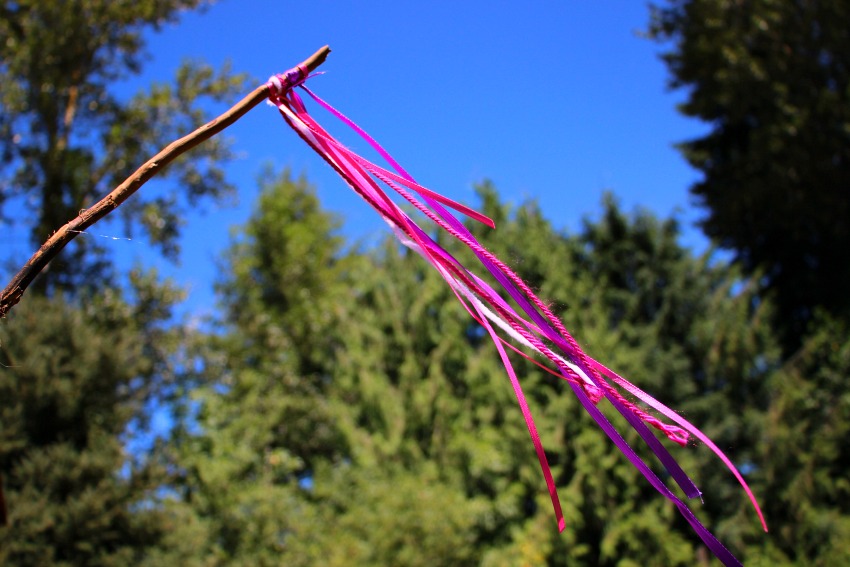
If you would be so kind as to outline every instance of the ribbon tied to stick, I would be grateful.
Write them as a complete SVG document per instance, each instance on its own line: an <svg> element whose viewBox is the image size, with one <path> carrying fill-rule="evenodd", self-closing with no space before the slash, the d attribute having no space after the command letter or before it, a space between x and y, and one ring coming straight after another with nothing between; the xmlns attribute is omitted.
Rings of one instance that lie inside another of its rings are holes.
<svg viewBox="0 0 850 567"><path fill-rule="evenodd" d="M701 497L701 493L663 444L649 428L654 428L675 444L685 446L692 435L711 449L733 474L748 496L766 532L767 528L757 501L740 473L728 457L697 427L633 384L586 354L562 323L519 276L478 242L471 232L448 208L495 229L493 221L477 211L420 185L365 131L302 84L309 78L305 67L299 67L269 79L269 99L292 129L326 161L360 197L364 199L388 224L401 243L420 255L440 273L466 310L489 334L504 365L533 443L552 503L559 529L566 527L557 491L539 435L520 383L507 354L507 347L567 382L583 407L617 447L657 491L672 502L704 543L726 566L741 564L709 530L702 525L684 501L674 494L634 450L596 406L605 398L639 435L688 498ZM382 186L391 189L441 229L468 247L515 305L511 305L489 284L460 262L440 245L391 199ZM380 167L343 146L310 115L295 87L299 88L319 105L356 132L386 161L390 169ZM625 397L622 390L673 423L666 423ZM553 365L554 370L530 358L523 348L543 356Z"/></svg>

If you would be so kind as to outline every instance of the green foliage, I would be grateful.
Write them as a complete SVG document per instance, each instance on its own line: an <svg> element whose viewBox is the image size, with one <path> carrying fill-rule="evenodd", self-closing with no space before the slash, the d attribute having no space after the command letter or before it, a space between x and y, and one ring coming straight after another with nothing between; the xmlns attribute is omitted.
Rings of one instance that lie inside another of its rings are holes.
<svg viewBox="0 0 850 567"><path fill-rule="evenodd" d="M776 294L779 324L783 327L786 346L792 350L800 344L807 325L818 307L846 318L850 312L846 283L850 278L850 198L846 189L850 183L850 34L847 29L850 7L844 0L817 1L761 0L749 2L729 2L721 0L672 0L655 9L650 35L661 41L673 40L673 48L665 54L674 87L687 88L687 98L680 111L710 124L709 134L680 145L687 160L704 175L691 189L708 213L702 224L706 234L734 252L747 274L761 269L765 288Z"/></svg>
<svg viewBox="0 0 850 567"><path fill-rule="evenodd" d="M434 270L391 239L371 251L349 248L306 180L265 172L258 207L221 262L219 325L209 334L166 326L179 293L150 274L132 273L127 295L94 281L102 258L83 240L42 282L0 327L0 464L11 515L9 527L0 528L0 563L28 565L682 565L709 564L708 554L670 503L657 494L586 415L566 383L513 356L565 506L566 530L559 535L528 433L496 351ZM471 227L482 242L524 277L595 356L701 426L742 468L765 507L772 534L763 535L739 487L706 447L670 448L704 491L705 504L693 503L698 516L748 564L834 565L850 559L846 442L850 404L841 387L850 365L845 296L837 292L846 277L846 199L834 189L846 185L846 40L841 3L737 2L694 0L656 10L654 37L677 42L667 57L677 85L692 88L684 110L717 126L706 138L684 145L688 159L706 175L694 190L709 210L706 231L739 254L737 266L694 255L678 244L678 223L640 211L626 215L610 195L577 235L557 231L532 201L512 209L488 183L478 188L481 206L500 228ZM138 71L144 57L141 34L204 2L44 2L5 2L0 9L0 105L0 199L35 199L34 238L41 239L170 140L205 119L196 109L201 96L223 101L241 84L237 77L189 62L172 85L158 84L124 104L110 95L109 84ZM193 155L212 159L175 163L171 171L182 190L135 199L123 207L126 224L140 227L172 256L182 207L225 195L228 188L215 164L228 157L226 145L206 144ZM128 453L130 436L146 431L152 401L174 410L173 434L149 452ZM644 458L651 454L609 404L600 407ZM475 267L476 260L440 234L449 251Z"/></svg>
<svg viewBox="0 0 850 567"><path fill-rule="evenodd" d="M741 325L741 319L712 318L713 325L732 340L723 348L710 350L711 357L738 362L723 369L731 391L758 393L733 404L742 419L717 423L708 432L723 431L735 441L759 440L743 454L764 496L766 513L775 535L766 539L740 530L735 516L721 530L768 564L834 565L848 563L846 491L845 487L847 398L841 379L847 372L847 324L850 313L846 283L850 278L850 201L847 190L850 180L850 75L850 34L845 23L850 13L847 2L672 0L655 9L650 35L673 46L664 56L672 75L671 86L688 89L682 112L712 125L708 135L681 145L686 159L704 175L691 189L709 213L703 222L704 231L722 246L734 250L736 263L750 276L743 288L758 326ZM700 404L709 412L715 396L702 394ZM777 331L761 332L765 319L773 323ZM703 333L713 334L717 331L705 326Z"/></svg>
<svg viewBox="0 0 850 567"><path fill-rule="evenodd" d="M178 72L175 86L156 85L125 103L113 95L112 84L139 72L145 55L142 33L176 20L179 12L206 4L201 0L72 0L35 0L3 3L0 12L0 150L0 214L5 201L16 200L33 208L32 239L38 244L59 227L99 199L165 145L208 120L198 106L203 100L225 101L242 91L243 78L231 75L227 69L218 74L204 64L187 62ZM203 198L219 199L232 189L224 180L221 164L230 155L226 144L219 137L194 150L193 159L178 160L165 172L176 179L180 189L158 196L137 196L120 209L128 227L139 225L167 256L174 257L181 213L186 205L194 206ZM61 261L54 262L38 285L44 290L55 288L72 290L89 280L95 267L106 271L108 264L96 258L105 252L86 239L77 239Z"/></svg>
<svg viewBox="0 0 850 567"><path fill-rule="evenodd" d="M412 566L441 565L468 565L478 555L474 543L474 510L463 493L450 484L441 481L435 470L424 467L418 471L402 471L388 465L374 468L341 466L333 470L320 472L315 479L316 487L310 497L321 504L312 508L311 516L303 517L282 547L278 560L288 565L314 565L319 564L337 566L401 565Z"/></svg>
<svg viewBox="0 0 850 567"><path fill-rule="evenodd" d="M88 300L84 306L70 304L60 297L48 300L34 295L24 302L0 325L0 468L4 473L6 498L9 509L9 526L0 529L0 563L20 565L127 565L135 563L144 548L156 542L162 529L149 503L154 490L163 482L163 473L153 463L127 457L123 445L128 427L144 428L145 403L171 385L166 362L176 341L160 324L170 314L170 305L179 298L175 291L155 284L155 275L134 274L132 281L136 297L132 305L113 291Z"/></svg>
<svg viewBox="0 0 850 567"><path fill-rule="evenodd" d="M691 565L705 554L674 508L654 491L585 414L565 383L518 358L514 361L534 413L565 507L567 530L558 535L537 461L509 382L488 338L470 319L441 278L417 256L390 241L368 254L346 249L335 233L336 221L320 209L310 186L287 175L267 183L258 209L234 243L221 286L225 326L203 346L196 422L180 430L174 465L183 471L176 498L166 503L169 517L178 528L153 561L199 564L418 564ZM628 217L608 198L601 221L587 223L581 236L557 233L532 202L514 210L500 203L497 193L486 184L479 189L485 213L501 221L497 232L475 228L485 245L512 263L556 308L594 356L600 357L672 406L690 408L689 418L708 426L723 447L734 443L733 457L751 462L762 423L758 409L770 364L753 362L772 342L750 287L732 294L737 273L689 254L676 243L677 226L641 212ZM708 524L731 515L726 535L756 532L755 522L733 480L706 453L672 448L690 471L708 470L697 479L710 488L701 515ZM626 434L642 456L650 457L635 434ZM602 409L621 427L625 422L607 407Z"/></svg>
<svg viewBox="0 0 850 567"><path fill-rule="evenodd" d="M775 536L770 543L790 562L801 565L838 565L850 562L850 485L846 473L850 460L846 439L850 431L850 395L846 390L846 377L850 371L850 344L847 324L820 313L813 321L813 329L800 351L785 364L774 380L774 400L766 417L768 424L764 441L759 450L758 460L770 467L764 472L765 492L772 497L766 501L766 509L770 516L779 520Z"/></svg>
<svg viewBox="0 0 850 567"><path fill-rule="evenodd" d="M0 563L22 565L132 565L169 529L154 502L168 475L147 455L134 449L137 437L146 435L152 406L182 393L176 370L181 331L165 324L180 294L153 274L132 273L119 293L120 278L109 267L107 252L91 239L78 238L48 267L13 313L0 324L0 465L10 517L8 527L0 527ZM205 0L30 0L1 3L0 17L0 220L24 210L36 244L97 200L166 144L208 120L199 104L223 102L241 90L243 79L226 69L218 72L203 64L188 62L179 69L174 85L158 84L126 101L115 95L115 83L138 73L146 57L143 34L177 20L180 12L205 6ZM230 157L226 143L213 140L192 153L199 161L177 160L167 171L180 187L165 194L138 195L120 209L128 228L139 226L168 257L175 257L181 214L186 206L223 198L230 192L220 165Z"/></svg>
<svg viewBox="0 0 850 567"><path fill-rule="evenodd" d="M283 540L299 526L301 514L311 514L298 483L321 463L338 463L345 454L345 442L330 411L327 394L341 310L345 307L344 275L349 262L341 256L341 240L333 234L336 222L321 210L311 188L302 180L295 183L286 175L281 180L266 179L259 209L225 260L228 277L219 287L225 303L226 326L196 353L203 365L193 398L199 409L194 419L202 431L192 435L193 422L178 430L172 454L184 480L177 488L190 510L171 502L174 522L192 533L176 535L165 559L157 559L153 564L180 562L193 564L280 565Z"/></svg>

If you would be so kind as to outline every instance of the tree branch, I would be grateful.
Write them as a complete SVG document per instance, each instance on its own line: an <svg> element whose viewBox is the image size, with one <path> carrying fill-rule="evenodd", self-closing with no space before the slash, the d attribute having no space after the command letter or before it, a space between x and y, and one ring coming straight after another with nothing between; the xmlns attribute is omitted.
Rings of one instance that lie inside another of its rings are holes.
<svg viewBox="0 0 850 567"><path fill-rule="evenodd" d="M4 318L19 301L29 285L54 257L74 238L119 206L145 183L165 167L177 157L231 125L259 103L269 96L268 86L264 83L227 111L191 133L171 143L143 165L134 173L107 195L90 208L82 210L78 216L57 230L26 263L0 294L0 318ZM301 64L311 71L322 64L330 51L329 46L324 46Z"/></svg>

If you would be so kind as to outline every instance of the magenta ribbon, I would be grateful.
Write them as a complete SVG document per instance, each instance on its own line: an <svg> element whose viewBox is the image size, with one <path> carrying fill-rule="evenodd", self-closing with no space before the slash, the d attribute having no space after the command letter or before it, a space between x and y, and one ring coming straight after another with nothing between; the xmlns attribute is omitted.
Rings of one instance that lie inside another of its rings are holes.
<svg viewBox="0 0 850 567"><path fill-rule="evenodd" d="M739 561L702 525L687 505L670 490L635 452L595 405L605 397L636 431L688 498L700 497L701 493L663 444L648 428L647 424L663 432L668 439L682 446L687 445L690 433L708 446L730 470L744 489L766 532L767 527L758 503L744 479L728 457L698 428L608 368L586 355L560 321L520 277L479 243L472 234L446 207L453 209L494 229L491 219L468 207L419 185L369 134L302 84L308 77L306 68L297 68L269 79L270 102L278 108L286 121L392 228L402 243L419 253L440 272L470 315L481 324L492 338L509 378L535 449L561 532L566 526L556 488L535 423L519 381L503 346L530 357L498 334L496 327L521 345L541 354L557 366L558 371L546 370L566 380L584 408L619 449L657 491L673 503L705 544L726 565L740 565ZM530 320L517 312L488 284L476 276L426 233L380 188L379 181L389 187L441 228L470 248L484 267ZM322 128L309 114L302 100L293 89L298 85L320 105L360 135L396 172L380 167L344 147ZM628 393L677 424L666 424L628 400L607 381L606 377ZM546 346L546 339L555 347Z"/></svg>

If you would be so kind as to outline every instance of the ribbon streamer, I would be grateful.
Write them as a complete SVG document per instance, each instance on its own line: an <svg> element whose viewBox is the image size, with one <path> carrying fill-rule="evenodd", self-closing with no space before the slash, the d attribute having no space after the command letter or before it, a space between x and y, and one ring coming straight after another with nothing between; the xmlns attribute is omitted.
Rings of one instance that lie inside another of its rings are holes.
<svg viewBox="0 0 850 567"><path fill-rule="evenodd" d="M420 255L438 270L469 314L486 330L493 341L506 370L532 440L551 499L560 531L566 527L556 487L530 410L521 386L504 347L508 347L567 382L584 408L619 449L660 494L671 500L704 543L726 565L740 565L739 561L702 525L687 505L666 486L596 407L602 399L607 399L635 430L688 498L700 497L701 493L659 439L649 430L648 425L662 432L672 442L685 447L691 434L707 445L733 474L748 496L765 531L767 527L758 503L744 479L728 457L698 428L646 393L586 354L560 321L518 275L480 244L466 227L447 208L452 209L492 228L495 224L484 215L420 185L364 130L304 86L308 76L306 68L301 66L269 79L270 103L277 107L287 123L308 144L388 223L400 242ZM519 311L502 298L499 293L440 246L397 205L382 188L382 184L403 198L443 230L467 246L514 302ZM295 87L299 87L321 106L361 136L387 163L393 171L378 166L345 147L323 129L308 112ZM625 398L615 385L676 424L666 423ZM557 369L553 370L533 360L515 344L546 357Z"/></svg>

